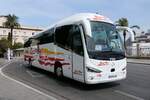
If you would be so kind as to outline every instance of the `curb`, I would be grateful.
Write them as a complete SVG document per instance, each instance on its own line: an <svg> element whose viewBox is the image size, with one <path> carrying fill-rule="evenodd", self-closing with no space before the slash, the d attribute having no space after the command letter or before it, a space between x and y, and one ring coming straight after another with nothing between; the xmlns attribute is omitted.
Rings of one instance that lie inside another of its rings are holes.
<svg viewBox="0 0 150 100"><path fill-rule="evenodd" d="M134 62L128 62L126 63L138 64L149 65L150 65L150 63L146 63Z"/></svg>
<svg viewBox="0 0 150 100"><path fill-rule="evenodd" d="M127 59L150 59L150 57L127 57Z"/></svg>
<svg viewBox="0 0 150 100"><path fill-rule="evenodd" d="M59 100L54 97L43 92L42 92L39 90L35 88L33 88L33 87L26 84L20 81L14 79L9 76L5 75L2 70L9 65L14 62L18 60L14 59L15 60L12 60L4 64L3 65L0 69L0 74L7 79L11 80L12 81L25 87L31 90L44 96L49 98L49 100ZM0 100L1 100L1 99L0 98Z"/></svg>

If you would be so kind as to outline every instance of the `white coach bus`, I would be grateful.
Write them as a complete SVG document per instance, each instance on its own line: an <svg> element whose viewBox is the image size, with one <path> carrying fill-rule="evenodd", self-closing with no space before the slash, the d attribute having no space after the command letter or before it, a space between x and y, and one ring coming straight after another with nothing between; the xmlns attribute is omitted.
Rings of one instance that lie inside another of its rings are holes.
<svg viewBox="0 0 150 100"><path fill-rule="evenodd" d="M126 67L127 63L126 62L125 51L120 36L116 30L116 26L106 17L97 14L91 13L80 13L82 14L77 14L67 18L53 25L48 29L30 38L25 44L25 51L24 60L36 67L55 73L59 77L64 76L87 84L92 84L110 82L125 79L126 77Z"/></svg>

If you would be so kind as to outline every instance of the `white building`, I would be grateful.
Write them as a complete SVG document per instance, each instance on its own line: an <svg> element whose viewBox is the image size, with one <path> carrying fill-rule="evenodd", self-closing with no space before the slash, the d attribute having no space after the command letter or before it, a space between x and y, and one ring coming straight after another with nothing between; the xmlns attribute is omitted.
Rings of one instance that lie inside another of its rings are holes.
<svg viewBox="0 0 150 100"><path fill-rule="evenodd" d="M37 33L38 33L43 30L40 28L30 27L26 27L21 25L21 27L19 28L15 28L13 31L13 44L15 42L19 42L24 43L25 40L34 35ZM3 38L7 38L8 36L9 31L10 33L10 29L5 27L3 27L3 24L6 20L6 16L0 16L0 39Z"/></svg>

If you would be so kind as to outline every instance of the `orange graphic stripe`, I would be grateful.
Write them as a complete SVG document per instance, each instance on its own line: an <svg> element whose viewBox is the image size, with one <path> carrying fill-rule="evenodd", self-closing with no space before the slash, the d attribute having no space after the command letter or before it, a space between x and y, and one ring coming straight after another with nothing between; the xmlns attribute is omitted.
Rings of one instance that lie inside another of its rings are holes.
<svg viewBox="0 0 150 100"><path fill-rule="evenodd" d="M46 48L42 48L40 51L41 53L49 55L50 54L65 54L62 52L58 52L50 51Z"/></svg>

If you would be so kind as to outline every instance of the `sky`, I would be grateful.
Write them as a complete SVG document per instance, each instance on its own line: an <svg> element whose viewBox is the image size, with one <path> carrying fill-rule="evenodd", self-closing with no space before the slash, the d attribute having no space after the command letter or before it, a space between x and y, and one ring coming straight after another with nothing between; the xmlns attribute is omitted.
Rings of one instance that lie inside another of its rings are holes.
<svg viewBox="0 0 150 100"><path fill-rule="evenodd" d="M120 18L124 17L128 19L129 23L130 26L137 25L138 25L144 30L150 29L150 12L149 14L150 6L150 0L0 0L0 15L3 15L14 14L19 17L19 21L22 25L40 27L47 27L56 22L64 18L77 13L86 13L84 12L98 13L105 16L109 17L114 22Z"/></svg>

